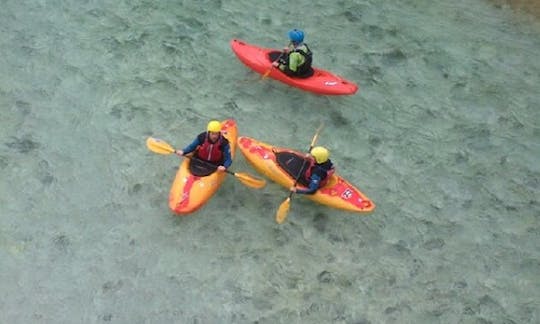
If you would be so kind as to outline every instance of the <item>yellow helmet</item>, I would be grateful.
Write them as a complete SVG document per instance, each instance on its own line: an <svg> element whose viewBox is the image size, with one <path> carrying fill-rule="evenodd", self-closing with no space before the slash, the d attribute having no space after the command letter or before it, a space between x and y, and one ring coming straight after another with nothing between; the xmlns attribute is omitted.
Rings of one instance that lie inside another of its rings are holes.
<svg viewBox="0 0 540 324"><path fill-rule="evenodd" d="M325 148L321 146L317 146L312 149L310 153L315 159L318 164L323 163L327 161L329 157L329 151Z"/></svg>
<svg viewBox="0 0 540 324"><path fill-rule="evenodd" d="M220 132L222 127L220 122L215 120L213 120L209 122L207 126L207 131L210 132Z"/></svg>

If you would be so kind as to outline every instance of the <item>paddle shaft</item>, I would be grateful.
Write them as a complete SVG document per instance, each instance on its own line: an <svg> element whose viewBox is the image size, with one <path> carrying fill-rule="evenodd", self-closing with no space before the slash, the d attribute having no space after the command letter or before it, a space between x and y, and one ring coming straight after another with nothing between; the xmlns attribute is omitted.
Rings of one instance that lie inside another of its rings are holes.
<svg viewBox="0 0 540 324"><path fill-rule="evenodd" d="M322 123L318 129L317 129L316 133L313 138L311 142L310 146L308 150L308 153L310 153L314 146L317 140L319 133L322 128L323 124ZM303 171L305 165L307 161L308 160L304 159L298 175L295 180L293 186L295 188L304 172ZM294 192L292 190L289 194L289 199L291 198Z"/></svg>
<svg viewBox="0 0 540 324"><path fill-rule="evenodd" d="M296 187L297 183L298 185L299 180L302 176L304 172L304 167L307 161L308 160L304 159L301 167L297 177L296 178L294 184L293 182L293 187ZM291 191L289 194L288 198L290 199L295 192ZM310 149L311 151L311 148Z"/></svg>
<svg viewBox="0 0 540 324"><path fill-rule="evenodd" d="M248 174L244 173L238 173L230 171L227 169L223 170L223 171L231 175L232 175L244 184L250 187L255 188L261 188L265 186L266 182L263 180L255 178L252 176ZM215 167L219 167L207 161L202 160L196 157L182 155L185 157L191 160L195 160L204 164L208 166Z"/></svg>
<svg viewBox="0 0 540 324"><path fill-rule="evenodd" d="M146 144L149 150L159 154L169 154L177 152L172 146L164 141L154 138L150 137L146 140ZM264 180L255 178L247 173L238 173L230 171L225 168L225 172L232 175L244 184L250 187L255 188L260 188L264 187L266 183ZM208 162L195 157L183 155L180 155L189 159L195 159L201 163L207 165L211 166L214 168L218 168L218 166Z"/></svg>
<svg viewBox="0 0 540 324"><path fill-rule="evenodd" d="M273 63L280 60L283 56L285 53L283 50L278 57L275 60L271 61L271 67L263 74L263 78L267 77L270 73L274 67Z"/></svg>
<svg viewBox="0 0 540 324"><path fill-rule="evenodd" d="M196 160L210 167L215 167L217 170L218 166L214 164L196 157L185 155L181 155L184 157L192 160ZM235 173L227 169L223 170L227 173L232 174L230 175L235 175Z"/></svg>
<svg viewBox="0 0 540 324"><path fill-rule="evenodd" d="M296 177L290 192L288 196L282 203L279 207L276 216L276 222L279 224L283 223L283 222L287 217L289 210L292 197L296 190L292 190L292 188L296 188L297 183L298 183L300 178L304 173L304 168L308 160L304 157L302 165ZM321 122L321 126L318 129L311 142L308 152L310 152L315 144L319 133L322 128L323 124Z"/></svg>

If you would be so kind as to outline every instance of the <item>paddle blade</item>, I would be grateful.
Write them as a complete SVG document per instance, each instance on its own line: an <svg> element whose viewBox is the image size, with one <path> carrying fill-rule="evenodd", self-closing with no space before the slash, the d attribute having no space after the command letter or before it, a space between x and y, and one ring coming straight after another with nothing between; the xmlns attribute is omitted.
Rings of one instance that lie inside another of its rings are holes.
<svg viewBox="0 0 540 324"><path fill-rule="evenodd" d="M287 218L290 207L290 197L289 197L281 203L276 214L276 218L275 219L278 224L282 224L285 220Z"/></svg>
<svg viewBox="0 0 540 324"><path fill-rule="evenodd" d="M239 179L242 183L249 187L250 187L258 189L262 188L266 185L266 181L263 179L259 179L245 173L234 173L234 176Z"/></svg>
<svg viewBox="0 0 540 324"><path fill-rule="evenodd" d="M156 138L149 137L146 141L147 148L151 151L158 154L170 154L175 152L175 149L170 145L164 141Z"/></svg>
<svg viewBox="0 0 540 324"><path fill-rule="evenodd" d="M261 79L264 79L268 77L272 70L272 68L268 69L262 76Z"/></svg>

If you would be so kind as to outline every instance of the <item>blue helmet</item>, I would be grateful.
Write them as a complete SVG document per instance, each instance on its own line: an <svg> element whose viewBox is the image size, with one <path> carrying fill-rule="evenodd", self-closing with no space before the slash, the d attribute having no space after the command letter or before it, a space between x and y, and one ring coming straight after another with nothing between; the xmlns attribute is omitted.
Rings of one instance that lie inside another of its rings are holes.
<svg viewBox="0 0 540 324"><path fill-rule="evenodd" d="M304 32L301 30L297 29L293 29L288 32L288 36L290 40L294 43L299 43L303 42L304 38Z"/></svg>

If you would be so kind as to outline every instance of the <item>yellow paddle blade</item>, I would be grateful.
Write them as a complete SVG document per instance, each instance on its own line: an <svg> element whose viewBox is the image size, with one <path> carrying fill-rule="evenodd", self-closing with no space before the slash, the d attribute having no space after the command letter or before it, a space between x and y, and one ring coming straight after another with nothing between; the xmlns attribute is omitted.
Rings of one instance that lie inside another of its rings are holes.
<svg viewBox="0 0 540 324"><path fill-rule="evenodd" d="M234 176L239 179L242 183L250 187L259 189L264 187L266 185L266 181L263 179L259 179L252 176L246 173L234 173Z"/></svg>
<svg viewBox="0 0 540 324"><path fill-rule="evenodd" d="M285 220L287 218L290 207L290 197L289 197L281 203L276 214L276 218L275 219L278 224L282 224Z"/></svg>
<svg viewBox="0 0 540 324"><path fill-rule="evenodd" d="M175 152L175 149L170 145L164 141L156 138L150 137L146 140L146 142L147 148L151 151L155 153L162 154L170 154Z"/></svg>
<svg viewBox="0 0 540 324"><path fill-rule="evenodd" d="M268 69L262 76L261 79L264 79L268 77L272 70L272 68Z"/></svg>

